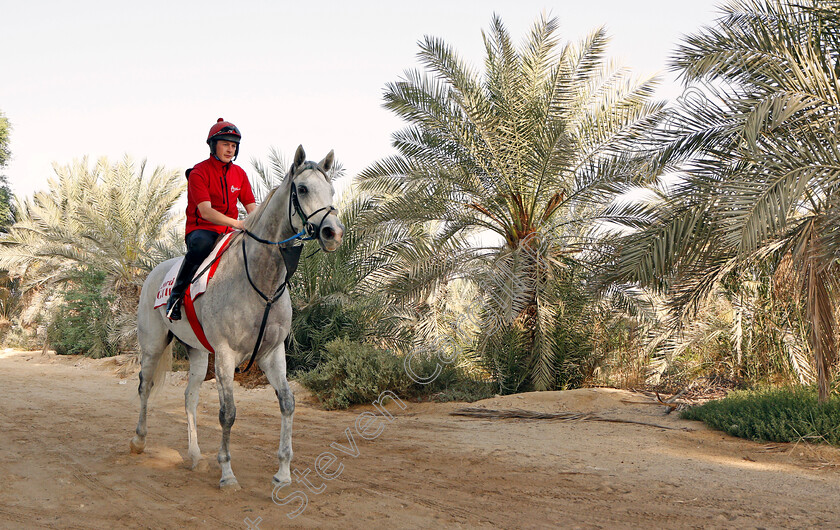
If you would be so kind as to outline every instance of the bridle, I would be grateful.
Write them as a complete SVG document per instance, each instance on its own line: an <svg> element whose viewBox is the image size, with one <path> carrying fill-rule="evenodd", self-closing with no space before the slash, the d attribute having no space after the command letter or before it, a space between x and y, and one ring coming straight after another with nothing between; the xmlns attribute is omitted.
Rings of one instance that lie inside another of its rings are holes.
<svg viewBox="0 0 840 530"><path fill-rule="evenodd" d="M292 207L300 219L304 227L301 234L306 233L306 238L301 237L302 240L320 239L321 235L321 230L323 223L328 216L338 211L333 205L326 206L318 209L308 215L305 214L300 204L298 196L297 186L293 179L291 186L289 208L289 221L291 226L293 226ZM322 211L325 212L316 226L309 220ZM312 165L326 177L325 173L318 167L313 164Z"/></svg>
<svg viewBox="0 0 840 530"><path fill-rule="evenodd" d="M303 229L298 233L282 241L273 241L264 239L257 236L248 230L243 230L247 235L253 239L261 243L271 245L282 245L295 240L305 241L317 239L321 238L321 229L324 222L329 215L339 211L332 205L325 206L314 211L307 215L300 204L297 186L294 180L299 174L308 169L314 170L320 172L326 180L328 178L324 169L315 162L307 161L300 166L291 177L291 186L288 213L289 222L290 226L294 228L294 215L296 214L302 223ZM309 220L322 211L324 213L317 225Z"/></svg>
<svg viewBox="0 0 840 530"><path fill-rule="evenodd" d="M249 237L262 244L278 246L286 271L286 277L271 296L265 294L254 283L250 275L244 239L242 245L243 258L246 276L251 286L266 303L262 321L251 357L247 366L243 371L236 367L236 373L247 372L252 366L262 341L270 310L274 302L278 300L286 290L290 279L296 270L303 245L282 246L296 240L305 241L317 239L320 241L322 225L328 216L338 211L333 205L325 206L306 215L300 204L297 187L293 179L307 169L317 170L327 179L326 171L317 163L306 161L291 176L291 188L289 202L289 224L294 229L293 212L299 217L303 225L303 230L291 237L281 241L274 241L263 239L246 229L244 231ZM309 220L323 210L324 214L317 225Z"/></svg>

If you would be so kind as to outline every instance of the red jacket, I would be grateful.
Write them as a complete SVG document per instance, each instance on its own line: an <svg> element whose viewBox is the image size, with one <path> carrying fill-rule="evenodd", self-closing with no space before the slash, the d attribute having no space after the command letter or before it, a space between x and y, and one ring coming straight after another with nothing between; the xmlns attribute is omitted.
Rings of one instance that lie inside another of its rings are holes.
<svg viewBox="0 0 840 530"><path fill-rule="evenodd" d="M224 164L216 158L212 156L198 164L188 173L188 199L186 213L187 217L185 235L197 229L210 230L219 233L225 233L231 231L230 227L216 225L202 218L198 209L198 203L209 201L214 209L235 220L238 216L237 200L244 205L255 203L254 196L247 176L242 168L232 163Z"/></svg>

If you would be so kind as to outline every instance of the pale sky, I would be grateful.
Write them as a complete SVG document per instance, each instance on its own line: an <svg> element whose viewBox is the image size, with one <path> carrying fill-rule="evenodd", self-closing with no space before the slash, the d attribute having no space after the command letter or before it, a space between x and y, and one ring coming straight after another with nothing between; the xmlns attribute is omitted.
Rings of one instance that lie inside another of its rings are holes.
<svg viewBox="0 0 840 530"><path fill-rule="evenodd" d="M682 91L667 68L667 60L682 36L714 21L719 0L468 0L377 1L279 0L192 1L52 0L0 0L0 31L4 51L0 69L0 109L11 122L11 163L3 170L16 194L27 195L46 187L54 163L65 165L86 155L93 161L104 155L115 162L127 154L139 162L147 158L147 168L185 169L207 157L206 134L219 116L236 124L244 134L238 163L252 176L251 157L265 159L272 145L289 158L301 143L310 159L319 160L332 148L351 177L376 160L393 153L389 136L404 125L381 106L385 84L398 79L406 69L416 68L417 43L425 34L442 38L472 64L482 65L482 31L488 28L493 12L498 13L518 44L543 11L559 18L563 40L577 40L602 24L613 38L607 54L640 76L663 75L660 97L674 99Z"/></svg>

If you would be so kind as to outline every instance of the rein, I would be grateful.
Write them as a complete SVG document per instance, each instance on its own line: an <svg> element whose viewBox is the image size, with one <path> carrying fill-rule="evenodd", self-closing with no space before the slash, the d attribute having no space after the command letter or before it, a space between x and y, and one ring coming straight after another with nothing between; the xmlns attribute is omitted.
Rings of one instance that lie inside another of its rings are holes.
<svg viewBox="0 0 840 530"><path fill-rule="evenodd" d="M255 284L250 274L244 240L242 244L243 257L247 279L254 290L266 303L262 320L255 345L247 366L243 371L236 367L236 373L243 373L248 372L253 364L262 341L268 318L272 305L286 292L289 281L297 268L303 247L302 243L288 247L281 246L296 240L304 241L320 239L321 228L327 216L338 210L332 205L320 208L306 216L298 199L297 187L294 181L296 175L292 175L289 205L289 223L293 228L293 208L305 227L300 232L282 241L273 241L264 239L245 229L244 233L259 243L267 245L276 245L280 251L286 271L285 279L270 296L262 292ZM310 169L319 171L326 177L324 170L318 165L312 162L307 162L302 165L303 170ZM308 220L321 211L326 211L316 226Z"/></svg>
<svg viewBox="0 0 840 530"><path fill-rule="evenodd" d="M238 366L235 373L243 373L248 372L253 364L262 341L268 318L272 305L281 297L286 290L290 279L296 270L303 247L302 245L298 245L287 248L280 247L281 256L283 260L286 271L286 277L270 297L261 291L255 284L250 274L245 246L245 240L242 245L246 276L251 286L266 303L262 320L255 345L247 366L243 371Z"/></svg>

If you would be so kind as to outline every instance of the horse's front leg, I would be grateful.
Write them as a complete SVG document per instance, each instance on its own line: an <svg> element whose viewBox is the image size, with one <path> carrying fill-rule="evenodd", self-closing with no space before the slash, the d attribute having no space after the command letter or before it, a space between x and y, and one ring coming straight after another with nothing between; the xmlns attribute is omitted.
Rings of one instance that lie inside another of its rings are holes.
<svg viewBox="0 0 840 530"><path fill-rule="evenodd" d="M272 482L274 487L282 487L291 483L290 464L293 455L292 446L292 429L295 400L286 377L285 345L281 342L278 347L259 361L259 365L274 389L279 401L281 412L281 424L280 443L278 452L279 464L279 470L273 477Z"/></svg>
<svg viewBox="0 0 840 530"><path fill-rule="evenodd" d="M239 490L240 486L232 471L229 447L231 429L235 420L236 412L233 393L233 378L235 366L235 353L229 350L217 350L215 357L215 370L220 402L219 418L222 429L222 440L217 459L222 471L220 482L220 488L226 490Z"/></svg>
<svg viewBox="0 0 840 530"><path fill-rule="evenodd" d="M189 378L187 387L185 391L185 406L188 428L188 441L189 447L188 452L191 462L191 469L196 469L201 459L201 454L197 437L197 421L196 417L197 407L199 400L199 392L201 384L204 380L208 364L208 352L192 348L188 348L189 364Z"/></svg>

